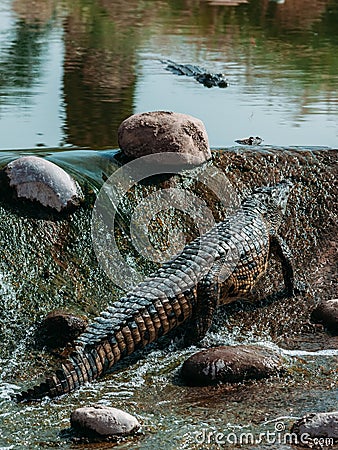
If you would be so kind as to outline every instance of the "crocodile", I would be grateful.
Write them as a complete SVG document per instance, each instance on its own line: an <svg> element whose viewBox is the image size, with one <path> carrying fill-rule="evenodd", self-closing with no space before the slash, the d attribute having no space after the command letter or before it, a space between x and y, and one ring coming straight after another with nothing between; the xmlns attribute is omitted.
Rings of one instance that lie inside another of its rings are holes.
<svg viewBox="0 0 338 450"><path fill-rule="evenodd" d="M240 144L243 145L260 145L263 141L263 139L258 136L255 137L251 136L248 138L247 138L235 140L235 142Z"/></svg>
<svg viewBox="0 0 338 450"><path fill-rule="evenodd" d="M184 342L188 345L203 338L211 325L214 313L217 307L248 295L259 278L264 274L271 254L275 255L281 262L285 288L285 295L292 296L294 289L294 281L292 257L289 248L278 232L284 216L293 183L288 180L284 180L274 186L265 186L257 188L243 201L238 209L225 220L215 225L208 231L185 246L181 253L174 257L98 316L77 339L69 355L56 371L43 382L30 389L17 394L16 399L20 401L39 400L46 396L55 397L72 391L104 374L124 357L169 333L177 331L183 333Z"/></svg>
<svg viewBox="0 0 338 450"><path fill-rule="evenodd" d="M212 73L201 67L195 65L187 64L178 64L172 61L168 60L169 61L161 61L167 65L165 69L174 73L174 74L187 76L194 77L195 80L207 87L210 88L215 86L216 87L224 88L228 86L228 82L224 74L220 73Z"/></svg>

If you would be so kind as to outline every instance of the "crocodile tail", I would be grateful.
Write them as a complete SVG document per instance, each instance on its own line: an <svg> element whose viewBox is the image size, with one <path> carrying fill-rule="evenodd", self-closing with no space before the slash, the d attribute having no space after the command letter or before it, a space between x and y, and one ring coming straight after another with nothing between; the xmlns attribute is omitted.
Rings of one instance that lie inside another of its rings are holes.
<svg viewBox="0 0 338 450"><path fill-rule="evenodd" d="M31 388L16 395L16 401L20 402L31 401L37 401L47 396L51 398L60 396L67 393L74 391L84 384L97 378L109 369L116 361L111 351L107 354L104 343L101 343L91 348L85 348L78 347L76 351L72 352L68 360L63 363L60 368L43 382Z"/></svg>

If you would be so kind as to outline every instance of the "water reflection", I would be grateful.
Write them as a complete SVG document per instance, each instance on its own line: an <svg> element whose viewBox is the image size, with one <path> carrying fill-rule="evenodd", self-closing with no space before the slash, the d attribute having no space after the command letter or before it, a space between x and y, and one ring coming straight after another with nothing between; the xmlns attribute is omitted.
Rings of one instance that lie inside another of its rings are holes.
<svg viewBox="0 0 338 450"><path fill-rule="evenodd" d="M264 0L263 3L264 12L271 17L276 28L286 31L289 30L301 30L305 31L311 29L315 22L320 21L323 15L328 8L330 0L305 0L276 2L269 0Z"/></svg>
<svg viewBox="0 0 338 450"><path fill-rule="evenodd" d="M117 144L116 139L112 139L114 132L122 120L133 112L133 95L136 77L135 71L136 61L136 50L138 45L140 33L136 23L143 18L134 14L139 2L134 0L130 2L93 2L89 7L85 7L85 2L79 2L72 6L64 23L65 58L64 63L64 98L66 106L67 123L65 129L68 141L79 146L92 146L94 142L96 147L108 146Z"/></svg>
<svg viewBox="0 0 338 450"><path fill-rule="evenodd" d="M117 147L116 129L123 119L137 110L155 109L172 109L190 113L210 121L207 125L212 145L225 145L247 134L261 134L273 143L287 145L284 132L292 128L293 144L335 145L338 133L336 121L338 110L337 86L338 60L338 6L335 0L287 0L283 2L267 0L172 0L162 1L54 0L6 0L0 8L0 26L3 11L10 15L9 24L0 33L0 129L3 148L69 145L94 148ZM213 71L225 71L230 78L231 88L216 97L190 80L182 82L165 74L156 60L162 57L170 57L178 62L199 64ZM220 114L236 132L224 141ZM238 109L243 126L238 128L225 108ZM317 122L325 139L321 142L314 130ZM267 109L272 121L268 124L265 115ZM260 117L260 122L252 122L249 117ZM14 132L19 126L21 130L20 136Z"/></svg>
<svg viewBox="0 0 338 450"><path fill-rule="evenodd" d="M5 90L15 98L20 91L24 94L29 95L31 87L38 82L41 72L41 62L46 53L46 40L48 32L48 28L41 27L38 25L29 23L24 20L17 21L13 30L13 36L10 43L7 48L4 58L1 58L1 68L0 89ZM6 103L6 97L0 97L0 102Z"/></svg>
<svg viewBox="0 0 338 450"><path fill-rule="evenodd" d="M43 0L45 1L37 0L32 1L30 0L14 0L12 6L13 10L16 14L19 19L24 21L28 24L37 24L41 25L46 24L50 21L54 14L56 9L57 1L55 0Z"/></svg>

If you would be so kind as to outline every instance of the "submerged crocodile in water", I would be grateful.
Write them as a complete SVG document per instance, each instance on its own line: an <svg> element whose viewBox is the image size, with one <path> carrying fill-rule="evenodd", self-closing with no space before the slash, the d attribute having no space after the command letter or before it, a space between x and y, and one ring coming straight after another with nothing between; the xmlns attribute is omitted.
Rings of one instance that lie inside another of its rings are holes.
<svg viewBox="0 0 338 450"><path fill-rule="evenodd" d="M214 312L217 306L229 303L248 294L260 276L265 272L271 253L275 254L281 261L284 280L287 295L292 295L294 287L293 271L290 252L284 241L277 233L283 218L292 185L290 181L283 181L275 186L258 188L242 204L238 211L212 228L205 234L188 244L177 257L168 262L97 317L75 343L74 350L60 368L44 382L16 396L19 401L40 399L46 396L55 397L73 391L86 382L96 379L105 373L124 356L128 355L176 329L184 328L186 344L198 341L204 337L211 324Z"/></svg>
<svg viewBox="0 0 338 450"><path fill-rule="evenodd" d="M228 82L224 74L220 73L212 73L203 68L195 65L187 64L178 64L172 61L168 60L169 61L163 61L166 65L167 63L166 70L170 71L178 75L183 75L193 77L197 81L207 87L217 87L224 88L228 86Z"/></svg>
<svg viewBox="0 0 338 450"><path fill-rule="evenodd" d="M254 145L252 146L260 145L263 141L263 139L258 136L254 137L255 136L249 136L251 137L247 138L235 140L235 142L240 144L243 145Z"/></svg>

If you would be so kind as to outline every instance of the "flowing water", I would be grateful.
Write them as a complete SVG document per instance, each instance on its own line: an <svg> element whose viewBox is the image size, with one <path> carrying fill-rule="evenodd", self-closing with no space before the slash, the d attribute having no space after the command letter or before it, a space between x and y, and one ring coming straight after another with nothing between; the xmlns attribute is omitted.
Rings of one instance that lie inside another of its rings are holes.
<svg viewBox="0 0 338 450"><path fill-rule="evenodd" d="M91 241L91 205L103 182L121 165L116 149L119 122L134 112L156 109L168 109L192 114L204 120L212 147L230 147L235 139L259 134L267 144L338 147L338 3L334 0L237 1L177 0L158 1L52 0L1 0L0 9L0 167L19 156L32 154L50 159L73 175L80 183L89 201L69 218L36 217L31 211L0 201L0 449L77 448L110 448L116 444L73 444L69 424L70 413L75 407L96 402L119 407L137 416L142 424L141 434L118 444L119 448L162 449L220 448L216 440L225 440L224 448L291 449L285 434L294 420L308 412L338 410L338 340L307 325L310 308L320 299L328 299L336 293L336 207L326 204L326 196L332 201L337 170L337 155L326 158L330 151L291 153L282 158L278 149L271 153L268 148L247 157L225 152L217 156L215 165L223 169L240 192L247 192L247 183L277 182L279 175L292 176L304 187L297 198L314 199L304 206L302 200L292 201L295 225L282 229L295 252L298 275L311 286L309 298L286 300L256 307L242 301L220 313L201 347L241 343L260 343L274 348L286 357L287 372L267 380L204 388L183 387L179 375L180 364L197 348L180 349L175 343L157 343L102 379L62 399L21 406L11 401L10 395L46 372L53 363L53 356L35 344L37 326L46 313L58 307L92 318L122 294L97 263ZM227 75L230 87L207 89L192 78L180 77L166 71L162 59L199 65ZM144 275L155 265L136 258L128 238L123 250ZM130 203L152 192L150 185L136 186ZM246 443L244 433L251 433L254 439L265 432L262 443ZM171 224L162 217L158 242ZM214 202L211 207L216 219L222 218L222 208ZM186 218L169 214L172 220L184 225ZM276 279L273 271L264 282L272 286ZM124 216L119 215L117 222L123 236ZM184 178L179 185L190 190L191 184ZM209 202L214 198L203 192Z"/></svg>

